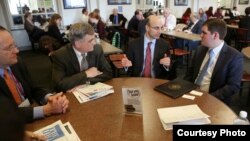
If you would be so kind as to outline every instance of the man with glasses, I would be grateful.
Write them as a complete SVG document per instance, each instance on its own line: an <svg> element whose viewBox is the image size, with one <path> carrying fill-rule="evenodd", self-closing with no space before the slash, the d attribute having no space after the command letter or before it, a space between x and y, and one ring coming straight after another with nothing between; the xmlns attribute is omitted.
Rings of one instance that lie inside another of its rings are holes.
<svg viewBox="0 0 250 141"><path fill-rule="evenodd" d="M19 52L18 48L17 48L13 38L9 32L4 28L0 25L0 87L0 92L18 106L19 106L24 115L27 122L31 121L38 118L42 118L48 116L52 114L65 113L68 107L69 102L66 97L60 93L53 95L51 90L35 86L30 78L27 68L21 60L21 59L16 56ZM30 102L31 104L34 98L37 103L44 106L30 107Z"/></svg>
<svg viewBox="0 0 250 141"><path fill-rule="evenodd" d="M105 59L103 51L101 46L96 43L95 33L93 28L89 24L83 23L77 23L72 25L69 32L69 39L71 43L54 52L51 57L53 62L52 69L52 78L54 82L55 88L59 91L66 91L76 86L87 83L91 83L92 84L98 82L102 82L108 80L112 78L112 71L110 66L106 59Z"/></svg>
<svg viewBox="0 0 250 141"><path fill-rule="evenodd" d="M124 67L129 67L129 72L131 76L140 77L149 77L167 79L174 79L176 76L176 71L174 66L173 68L173 61L170 56L171 56L170 53L169 46L166 41L160 38L161 32L163 25L161 20L160 17L154 16L156 15L152 15L148 17L148 18L146 26L146 32L144 36L134 40L129 43L128 49L126 55L127 53L127 58L123 58L121 61L121 65Z"/></svg>
<svg viewBox="0 0 250 141"><path fill-rule="evenodd" d="M243 72L243 55L235 49L229 46L224 42L224 38L227 33L227 28L226 24L223 20L217 19L209 19L202 25L201 42L201 46L198 47L193 57L191 62L191 66L186 74L185 79L195 83L200 86L200 89L207 92L216 97L225 103L230 105L232 95L236 93L239 89L242 76Z"/></svg>

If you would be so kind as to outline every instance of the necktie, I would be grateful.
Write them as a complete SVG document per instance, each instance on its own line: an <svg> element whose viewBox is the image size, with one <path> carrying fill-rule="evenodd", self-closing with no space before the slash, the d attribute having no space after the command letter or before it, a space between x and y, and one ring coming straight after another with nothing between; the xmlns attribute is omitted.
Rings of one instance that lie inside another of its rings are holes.
<svg viewBox="0 0 250 141"><path fill-rule="evenodd" d="M147 46L146 52L145 65L144 72L143 73L144 77L151 77L151 50L150 45L151 47L152 42L149 42Z"/></svg>
<svg viewBox="0 0 250 141"><path fill-rule="evenodd" d="M14 77L14 75L6 69L4 71L4 78L7 85L12 94L13 97L16 103L19 105L22 101L20 94L21 92L17 83L15 80L16 80Z"/></svg>
<svg viewBox="0 0 250 141"><path fill-rule="evenodd" d="M115 24L118 24L118 15L116 15L115 18Z"/></svg>
<svg viewBox="0 0 250 141"><path fill-rule="evenodd" d="M207 73L208 72L208 68L211 67L212 61L214 57L214 54L212 50L207 51L209 52L209 58L204 66L201 71L197 78L195 83L198 85L201 85L202 82L204 77Z"/></svg>
<svg viewBox="0 0 250 141"><path fill-rule="evenodd" d="M88 69L88 62L87 62L85 53L83 53L82 56L81 64L80 69L82 71Z"/></svg>

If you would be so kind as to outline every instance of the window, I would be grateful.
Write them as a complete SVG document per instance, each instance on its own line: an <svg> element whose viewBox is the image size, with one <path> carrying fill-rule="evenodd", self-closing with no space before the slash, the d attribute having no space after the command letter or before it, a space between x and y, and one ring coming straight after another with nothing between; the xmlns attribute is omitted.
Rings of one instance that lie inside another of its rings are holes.
<svg viewBox="0 0 250 141"><path fill-rule="evenodd" d="M12 26L12 28L20 28L20 25L22 28L24 21L24 16L26 12L31 12L33 16L33 21L39 23L40 20L43 19L48 19L52 15L55 13L57 13L56 0L8 0L9 11L11 16L10 18L10 22Z"/></svg>

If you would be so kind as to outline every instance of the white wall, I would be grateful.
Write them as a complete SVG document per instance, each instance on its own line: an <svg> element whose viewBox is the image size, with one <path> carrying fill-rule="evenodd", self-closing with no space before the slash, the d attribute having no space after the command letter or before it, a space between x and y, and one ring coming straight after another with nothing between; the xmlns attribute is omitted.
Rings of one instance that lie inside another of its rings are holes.
<svg viewBox="0 0 250 141"><path fill-rule="evenodd" d="M0 25L6 28L7 28L7 24L5 20L4 14L0 14ZM3 10L3 4L1 0L0 5L0 13L1 13L5 12Z"/></svg>
<svg viewBox="0 0 250 141"><path fill-rule="evenodd" d="M235 4L236 3L235 7L236 5L237 9L241 14L241 15L245 15L245 8L250 7L250 1L248 5L241 5L237 4L240 3L238 1L240 0L236 0Z"/></svg>

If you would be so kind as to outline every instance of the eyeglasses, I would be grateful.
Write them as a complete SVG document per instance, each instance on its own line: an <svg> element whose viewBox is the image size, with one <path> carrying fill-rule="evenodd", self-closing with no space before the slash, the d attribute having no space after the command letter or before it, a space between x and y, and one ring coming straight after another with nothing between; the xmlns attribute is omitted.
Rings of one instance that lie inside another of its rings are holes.
<svg viewBox="0 0 250 141"><path fill-rule="evenodd" d="M153 28L155 30L163 30L163 27L159 27L159 26L154 27L150 26L150 28Z"/></svg>
<svg viewBox="0 0 250 141"><path fill-rule="evenodd" d="M8 51L12 51L17 48L17 44L15 43L13 43L10 45L5 49L4 50Z"/></svg>

